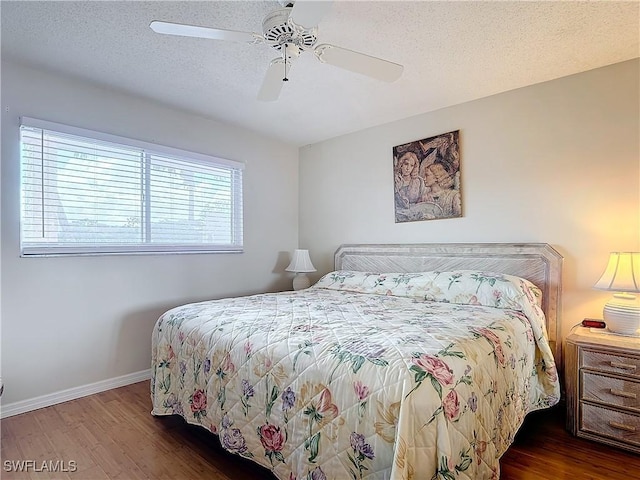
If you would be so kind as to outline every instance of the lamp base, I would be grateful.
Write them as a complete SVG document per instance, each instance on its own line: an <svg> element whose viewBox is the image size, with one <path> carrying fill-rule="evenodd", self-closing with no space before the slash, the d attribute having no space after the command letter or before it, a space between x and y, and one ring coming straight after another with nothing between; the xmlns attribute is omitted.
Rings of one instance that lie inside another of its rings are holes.
<svg viewBox="0 0 640 480"><path fill-rule="evenodd" d="M310 280L306 273L296 273L296 275L293 280L293 289L296 291L308 288L310 285Z"/></svg>
<svg viewBox="0 0 640 480"><path fill-rule="evenodd" d="M615 333L630 335L634 335L640 327L640 304L635 295L625 294L614 294L613 298L604 306L603 313L603 317L608 329Z"/></svg>

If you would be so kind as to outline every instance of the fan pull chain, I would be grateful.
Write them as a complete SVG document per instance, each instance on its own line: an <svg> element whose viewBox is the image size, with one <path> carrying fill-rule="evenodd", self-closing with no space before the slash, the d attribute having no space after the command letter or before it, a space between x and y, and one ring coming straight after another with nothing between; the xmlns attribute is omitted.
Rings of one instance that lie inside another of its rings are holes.
<svg viewBox="0 0 640 480"><path fill-rule="evenodd" d="M288 82L289 80L287 77L287 49L288 45L286 42L284 45L284 77L282 81L284 82Z"/></svg>

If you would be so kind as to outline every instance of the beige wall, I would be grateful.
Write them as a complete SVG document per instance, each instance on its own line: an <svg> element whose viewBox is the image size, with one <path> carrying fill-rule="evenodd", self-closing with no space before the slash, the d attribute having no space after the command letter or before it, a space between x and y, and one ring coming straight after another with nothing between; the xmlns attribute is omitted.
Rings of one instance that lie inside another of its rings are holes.
<svg viewBox="0 0 640 480"><path fill-rule="evenodd" d="M170 307L191 301L290 288L291 276L283 271L288 254L298 246L298 149L242 129L186 114L70 79L2 62L2 269L2 377L6 387L1 401L5 405L149 369L152 328L159 314ZM19 258L19 117L24 115L244 162L244 228L245 252L241 254L150 255L38 258Z"/></svg>
<svg viewBox="0 0 640 480"><path fill-rule="evenodd" d="M331 269L334 251L340 243L431 242L548 242L564 255L564 332L585 316L598 316L608 294L590 289L603 269L609 250L640 250L639 62L635 60L437 111L326 141L300 150L242 129L193 116L80 82L2 62L1 288L3 405L22 401L149 368L151 329L158 315L167 308L189 301L290 288L291 277L283 273L287 253L296 247L309 248L319 275ZM18 120L21 114L246 162L245 179L245 253L241 255L167 255L23 259L19 257ZM457 129L461 131L463 218L399 224L394 223L391 148L395 145Z"/></svg>
<svg viewBox="0 0 640 480"><path fill-rule="evenodd" d="M639 60L634 60L474 101L347 135L303 148L300 154L300 247L309 249L318 270L317 276L331 269L334 250L342 243L437 242L547 242L564 255L562 320L564 335L585 316L598 317L609 294L591 289L603 270L610 250L640 250L640 241ZM460 129L463 206L463 218L394 224L392 146Z"/></svg>

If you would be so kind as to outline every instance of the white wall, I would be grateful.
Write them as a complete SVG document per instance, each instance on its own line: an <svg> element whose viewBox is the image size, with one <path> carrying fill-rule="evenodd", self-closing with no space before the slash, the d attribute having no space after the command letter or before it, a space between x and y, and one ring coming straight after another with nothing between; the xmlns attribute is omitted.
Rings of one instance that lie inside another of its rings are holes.
<svg viewBox="0 0 640 480"><path fill-rule="evenodd" d="M2 62L2 174L1 179L2 253L2 377L6 387L1 403L8 404L150 368L150 345L152 328L159 314L170 307L190 301L290 288L292 278L283 272L288 253L298 246L298 149L245 130L183 113L77 81ZM19 258L19 117L24 115L244 162L244 228L245 252L241 254L114 256L48 258Z"/></svg>
<svg viewBox="0 0 640 480"><path fill-rule="evenodd" d="M319 275L331 269L334 250L342 243L473 242L547 242L564 255L562 320L564 335L585 316L599 317L609 294L590 289L604 269L610 250L640 250L640 143L639 60L634 60L474 101L351 134L303 148L300 155L300 246L310 250ZM392 146L460 129L463 209L463 218L394 224Z"/></svg>

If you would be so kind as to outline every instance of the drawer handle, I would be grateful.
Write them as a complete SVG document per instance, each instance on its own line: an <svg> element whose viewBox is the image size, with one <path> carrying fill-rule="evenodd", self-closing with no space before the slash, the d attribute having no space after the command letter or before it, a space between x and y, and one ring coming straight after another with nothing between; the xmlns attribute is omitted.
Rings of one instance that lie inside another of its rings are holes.
<svg viewBox="0 0 640 480"><path fill-rule="evenodd" d="M613 395L626 398L634 399L638 398L637 397L636 393L623 391L619 390L610 389L610 393Z"/></svg>
<svg viewBox="0 0 640 480"><path fill-rule="evenodd" d="M609 421L609 426L616 429L622 430L633 433L636 432L636 427L629 425L612 421Z"/></svg>
<svg viewBox="0 0 640 480"><path fill-rule="evenodd" d="M636 365L632 365L619 362L611 361L610 363L611 367L616 368L624 369L627 370L634 371L638 368L637 367Z"/></svg>

